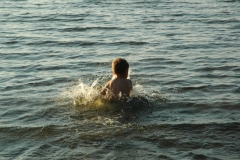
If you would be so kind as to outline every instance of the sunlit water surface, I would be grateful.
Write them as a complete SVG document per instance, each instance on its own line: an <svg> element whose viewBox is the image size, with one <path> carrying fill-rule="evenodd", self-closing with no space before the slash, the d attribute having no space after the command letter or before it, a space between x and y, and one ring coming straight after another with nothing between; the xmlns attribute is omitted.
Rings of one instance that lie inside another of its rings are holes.
<svg viewBox="0 0 240 160"><path fill-rule="evenodd" d="M169 0L122 0L118 1L112 0L101 1L87 0L0 0L0 147L0 159L169 159L204 159L213 160L240 159L240 29L240 0L234 0ZM112 76L111 69L111 61L118 56L127 59L130 65L130 78L133 82L135 97L123 103L115 104L110 103L98 93L101 88Z"/></svg>

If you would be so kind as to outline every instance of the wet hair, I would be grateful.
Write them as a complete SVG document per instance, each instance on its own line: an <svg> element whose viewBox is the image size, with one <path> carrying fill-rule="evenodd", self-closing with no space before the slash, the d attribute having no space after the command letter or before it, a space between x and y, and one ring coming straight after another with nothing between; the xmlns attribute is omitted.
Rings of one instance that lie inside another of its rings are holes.
<svg viewBox="0 0 240 160"><path fill-rule="evenodd" d="M112 65L112 70L114 74L123 74L129 69L129 65L127 61L126 60L121 58L116 58L118 59L113 60Z"/></svg>

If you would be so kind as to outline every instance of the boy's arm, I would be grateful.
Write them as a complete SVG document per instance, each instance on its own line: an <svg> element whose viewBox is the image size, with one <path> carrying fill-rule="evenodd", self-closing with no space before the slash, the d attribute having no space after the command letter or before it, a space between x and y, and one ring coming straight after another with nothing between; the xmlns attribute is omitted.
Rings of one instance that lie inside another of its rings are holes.
<svg viewBox="0 0 240 160"><path fill-rule="evenodd" d="M102 89L100 93L102 94L100 95L106 95L107 91L109 88L109 82L107 82L103 89Z"/></svg>
<svg viewBox="0 0 240 160"><path fill-rule="evenodd" d="M132 96L133 95L133 91L132 82L131 79L129 83L130 93L129 91L129 96Z"/></svg>

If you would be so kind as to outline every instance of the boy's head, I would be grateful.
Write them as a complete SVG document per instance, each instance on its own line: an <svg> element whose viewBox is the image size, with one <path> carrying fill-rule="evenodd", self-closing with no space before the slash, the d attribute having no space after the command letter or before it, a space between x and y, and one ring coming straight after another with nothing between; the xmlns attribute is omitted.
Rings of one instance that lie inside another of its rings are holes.
<svg viewBox="0 0 240 160"><path fill-rule="evenodd" d="M112 69L113 73L117 75L120 74L126 74L128 72L129 66L128 62L124 59L120 58L115 59L112 63Z"/></svg>

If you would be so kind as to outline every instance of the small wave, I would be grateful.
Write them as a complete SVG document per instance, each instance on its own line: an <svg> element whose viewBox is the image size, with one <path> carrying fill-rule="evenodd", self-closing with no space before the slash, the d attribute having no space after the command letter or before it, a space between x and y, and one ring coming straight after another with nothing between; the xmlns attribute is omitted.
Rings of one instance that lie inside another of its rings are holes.
<svg viewBox="0 0 240 160"><path fill-rule="evenodd" d="M17 90L21 90L25 88L26 86L22 84L18 85L14 84L16 85L12 85L6 86L2 89L5 91Z"/></svg>
<svg viewBox="0 0 240 160"><path fill-rule="evenodd" d="M20 41L13 40L11 41L4 42L1 44L11 45L20 43L18 42Z"/></svg>
<svg viewBox="0 0 240 160"><path fill-rule="evenodd" d="M123 28L117 27L75 27L73 28L68 28L60 29L64 32L81 32L89 30L125 30Z"/></svg>
<svg viewBox="0 0 240 160"><path fill-rule="evenodd" d="M205 78L226 78L231 76L224 74L219 75L217 74L212 74L208 73L208 74L201 75L198 77Z"/></svg>
<svg viewBox="0 0 240 160"><path fill-rule="evenodd" d="M172 23L172 21L170 20L146 20L148 21L143 21L143 24L146 24L151 23L149 24L154 23L152 24L156 23L158 24L159 23Z"/></svg>
<svg viewBox="0 0 240 160"><path fill-rule="evenodd" d="M74 22L78 21L82 21L85 19L83 18L73 18L71 19L58 17L54 17L50 18L52 17L48 18L44 18L40 17L39 19L32 20L34 21L45 22L49 21L50 22L55 22L53 21L60 22L71 22L76 21Z"/></svg>
<svg viewBox="0 0 240 160"><path fill-rule="evenodd" d="M234 71L240 71L240 67L237 67L232 70Z"/></svg>
<svg viewBox="0 0 240 160"><path fill-rule="evenodd" d="M177 17L181 17L185 15L184 13L180 13L178 14L172 14L171 16Z"/></svg>
<svg viewBox="0 0 240 160"><path fill-rule="evenodd" d="M205 159L210 160L219 160L221 159L209 156L202 154L191 152L190 152L185 156L187 157L191 157L195 160L207 160ZM182 158L184 158L183 156Z"/></svg>
<svg viewBox="0 0 240 160"><path fill-rule="evenodd" d="M195 71L197 71L206 72L207 70L207 72L212 71L218 70L223 71L234 70L239 66L232 66L226 65L224 66L210 67L203 67L195 69Z"/></svg>
<svg viewBox="0 0 240 160"><path fill-rule="evenodd" d="M144 45L149 43L145 42L131 41L124 41L108 43L96 42L90 41L92 42L88 41L57 41L51 40L47 40L45 41L40 41L30 42L26 43L26 45L35 46L43 45L47 46L45 45L53 46L51 45L62 46L68 46L66 47L73 46L85 46L102 45Z"/></svg>
<svg viewBox="0 0 240 160"><path fill-rule="evenodd" d="M179 88L179 90L181 93L193 90L201 90L205 92L206 91L210 91L211 90L211 86L210 85L207 85L203 86L195 86L183 87Z"/></svg>
<svg viewBox="0 0 240 160"><path fill-rule="evenodd" d="M28 12L24 12L24 13L17 15L10 19L3 19L0 21L5 22L56 22L54 21L61 22L73 22L85 20L83 19L89 15L90 14L79 14L75 15L65 14L55 14L39 15L35 15L31 14ZM7 16L11 16L11 14L4 14Z"/></svg>
<svg viewBox="0 0 240 160"><path fill-rule="evenodd" d="M44 70L48 71L46 70L60 70L61 69L62 70L67 69L71 69L71 67L72 69L71 64L67 65L50 65L52 66L48 65L49 66L45 65L38 65L34 66L36 67L36 70L40 71Z"/></svg>
<svg viewBox="0 0 240 160"><path fill-rule="evenodd" d="M231 3L235 2L239 2L239 0L221 0L223 1L219 1L222 2Z"/></svg>
<svg viewBox="0 0 240 160"><path fill-rule="evenodd" d="M49 40L45 41L39 41L26 43L26 45L31 45L29 46L34 45L34 46L37 45L35 46L42 45L50 45L52 46L54 44L60 46L70 46L74 45L75 47L75 45L80 46L89 46L99 44L98 42L94 42L80 41L54 41Z"/></svg>
<svg viewBox="0 0 240 160"><path fill-rule="evenodd" d="M112 44L120 44L123 45L121 44L132 45L144 45L149 43L145 42L133 41L132 41L123 41L119 42L116 42Z"/></svg>
<svg viewBox="0 0 240 160"><path fill-rule="evenodd" d="M219 20L209 20L205 21L205 23L210 24L222 24L235 23L239 23L239 20L237 19L223 19Z"/></svg>
<svg viewBox="0 0 240 160"><path fill-rule="evenodd" d="M240 87L236 88L238 89L235 89L234 93L240 93Z"/></svg>
<svg viewBox="0 0 240 160"><path fill-rule="evenodd" d="M53 85L57 83L63 83L67 81L67 78L65 77L56 77L58 78L54 78L47 80L35 80L34 82L34 80L30 82L27 83L27 85L36 87L45 86L49 86Z"/></svg>
<svg viewBox="0 0 240 160"><path fill-rule="evenodd" d="M216 47L210 44L184 44L186 45L183 44L181 45L173 45L166 47L170 49L175 49L173 50L178 49L192 49L207 48L212 48Z"/></svg>
<svg viewBox="0 0 240 160"><path fill-rule="evenodd" d="M153 129L156 130L169 129L175 130L188 131L186 130L191 131L191 129L194 133L194 130L201 130L205 131L208 128L212 130L223 132L231 131L232 132L238 132L240 128L240 123L238 122L234 122L218 123L214 122L200 123L165 123L167 122L160 124L153 124L145 126L144 125L144 130L150 129L149 130Z"/></svg>
<svg viewBox="0 0 240 160"><path fill-rule="evenodd" d="M157 61L159 64L159 61L165 61L170 59L164 58L154 57L152 58L147 58L139 60L140 61L146 62L147 61L152 62L153 61Z"/></svg>
<svg viewBox="0 0 240 160"><path fill-rule="evenodd" d="M183 104L182 105L186 107L194 107L199 111L197 112L202 111L212 110L214 108L216 109L217 108L229 110L239 110L239 106L240 106L238 102L225 103L221 102L216 102L205 104L207 103L192 102L188 101L190 102L187 102Z"/></svg>

